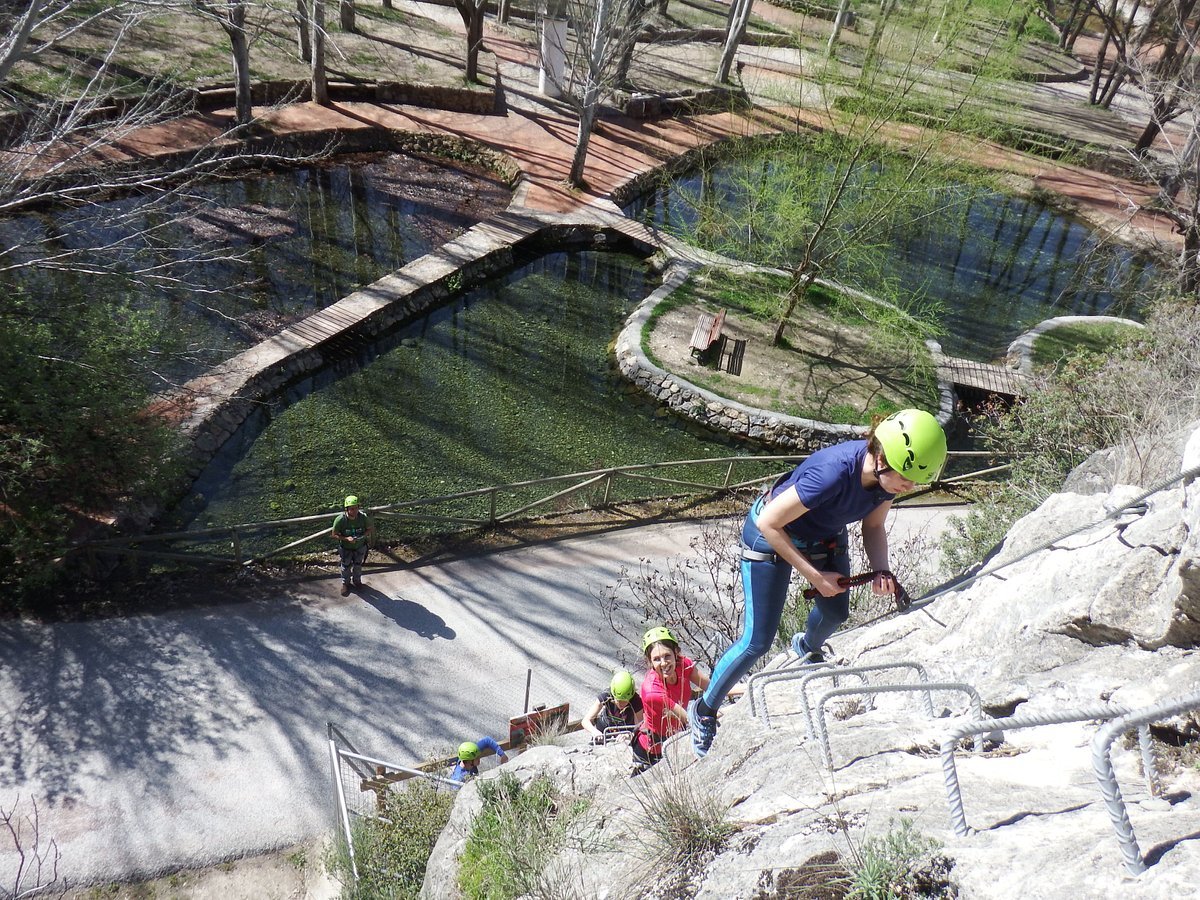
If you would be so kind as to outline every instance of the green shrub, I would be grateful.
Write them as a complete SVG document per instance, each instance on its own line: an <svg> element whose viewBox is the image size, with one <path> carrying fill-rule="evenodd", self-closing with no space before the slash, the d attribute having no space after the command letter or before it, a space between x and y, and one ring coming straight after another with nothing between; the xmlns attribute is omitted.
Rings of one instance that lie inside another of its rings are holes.
<svg viewBox="0 0 1200 900"><path fill-rule="evenodd" d="M346 884L341 900L408 900L419 896L429 857L449 818L455 795L452 791L440 791L423 779L415 779L402 788L384 794L377 818L361 820L354 833L355 858L359 876L357 883L351 879L349 860L343 855L332 860L330 868L341 875Z"/></svg>
<svg viewBox="0 0 1200 900"><path fill-rule="evenodd" d="M642 849L648 853L656 867L667 866L690 869L689 863L721 850L737 827L728 820L729 804L709 784L696 781L664 760L642 778L634 795L641 809L637 813L637 832L643 835Z"/></svg>
<svg viewBox="0 0 1200 900"><path fill-rule="evenodd" d="M899 824L882 837L866 839L849 866L850 882L846 897L850 900L898 900L910 897L931 896L926 884L918 883L926 880L918 871L933 862L941 843L916 831L911 820L904 817ZM944 860L939 860L941 867L945 867Z"/></svg>
<svg viewBox="0 0 1200 900"><path fill-rule="evenodd" d="M513 774L505 772L499 778L476 782L483 805L473 822L460 861L458 888L466 900L506 900L539 891L545 866L564 843L588 806L585 800L563 798L549 779L540 776L524 786Z"/></svg>

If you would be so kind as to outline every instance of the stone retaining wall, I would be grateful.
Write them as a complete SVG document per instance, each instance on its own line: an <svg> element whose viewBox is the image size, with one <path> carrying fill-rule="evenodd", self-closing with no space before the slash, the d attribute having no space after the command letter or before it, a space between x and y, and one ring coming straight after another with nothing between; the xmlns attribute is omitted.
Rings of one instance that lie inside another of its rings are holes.
<svg viewBox="0 0 1200 900"><path fill-rule="evenodd" d="M631 383L677 415L707 427L765 447L789 451L808 452L830 444L863 436L867 429L862 426L829 423L781 414L749 406L718 396L658 367L648 359L642 349L642 333L655 306L683 284L696 266L676 261L668 270L663 285L645 300L630 317L615 344L616 363L621 372ZM954 398L950 385L940 382L940 407L937 418L945 428L953 418Z"/></svg>

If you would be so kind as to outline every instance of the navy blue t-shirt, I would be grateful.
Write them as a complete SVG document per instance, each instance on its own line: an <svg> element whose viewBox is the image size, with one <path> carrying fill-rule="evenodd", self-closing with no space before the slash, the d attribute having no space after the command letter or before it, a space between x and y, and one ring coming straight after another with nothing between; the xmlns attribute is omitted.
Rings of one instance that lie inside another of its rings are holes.
<svg viewBox="0 0 1200 900"><path fill-rule="evenodd" d="M880 487L868 490L862 486L861 471L867 451L867 441L862 440L842 443L819 450L807 458L774 489L773 496L778 496L785 490L794 489L809 512L784 526L790 537L801 540L824 540L838 535L846 525L861 520L880 505L895 497Z"/></svg>

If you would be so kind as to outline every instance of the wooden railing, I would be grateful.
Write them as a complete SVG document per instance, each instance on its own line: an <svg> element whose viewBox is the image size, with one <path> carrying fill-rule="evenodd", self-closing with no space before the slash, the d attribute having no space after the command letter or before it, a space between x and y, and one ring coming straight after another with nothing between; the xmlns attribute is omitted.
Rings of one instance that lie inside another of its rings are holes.
<svg viewBox="0 0 1200 900"><path fill-rule="evenodd" d="M544 510L561 513L608 507L613 503L701 495L719 496L760 486L803 459L804 455L721 457L620 466L530 480L372 507L365 510L380 522L435 526L439 533L470 528L487 528L534 517ZM328 537L335 509L309 515L282 519L173 532L126 536L83 542L65 551L94 561L96 557L116 555L129 558L135 566L139 560L246 567ZM935 490L943 490L965 482L998 474L1009 468L1006 464L954 475L897 500L908 503ZM973 458L993 457L985 452L951 452L950 471ZM306 532L270 549L257 549L268 537L301 531ZM209 552L205 547L225 547L224 552Z"/></svg>

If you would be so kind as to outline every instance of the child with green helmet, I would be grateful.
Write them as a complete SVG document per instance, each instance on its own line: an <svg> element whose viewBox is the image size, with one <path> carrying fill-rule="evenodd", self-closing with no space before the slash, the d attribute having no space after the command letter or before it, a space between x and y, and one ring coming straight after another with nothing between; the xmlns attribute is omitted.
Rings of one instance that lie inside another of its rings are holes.
<svg viewBox="0 0 1200 900"><path fill-rule="evenodd" d="M622 669L616 671L612 677L608 690L601 692L581 720L582 728L592 736L592 743L603 744L607 729L628 729L642 722L642 700L636 691L633 676L627 671Z"/></svg>
<svg viewBox="0 0 1200 900"><path fill-rule="evenodd" d="M370 517L360 510L358 497L354 495L344 497L343 512L335 517L330 535L339 543L339 554L342 583L340 594L347 597L352 587L361 587L362 566L365 562L369 547L374 541L374 525Z"/></svg>
<svg viewBox="0 0 1200 900"><path fill-rule="evenodd" d="M502 765L508 758L500 744L489 736L484 736L475 741L465 741L460 744L457 751L458 760L450 776L451 780L460 783L479 774L479 760L486 750L496 754Z"/></svg>
<svg viewBox="0 0 1200 900"><path fill-rule="evenodd" d="M706 756L717 731L717 711L728 692L772 645L779 625L794 568L819 592L803 633L793 636L792 649L807 662L821 662L824 643L849 616L849 590L838 582L850 574L846 525L860 520L864 546L871 569L878 573L871 584L876 595L895 594L895 580L885 573L889 570L886 517L895 496L937 479L947 456L946 435L934 416L922 410L904 409L876 422L865 440L846 442L816 451L755 501L743 525L741 573L745 599L742 634L717 663L708 689L689 707L688 716L695 755Z"/></svg>

